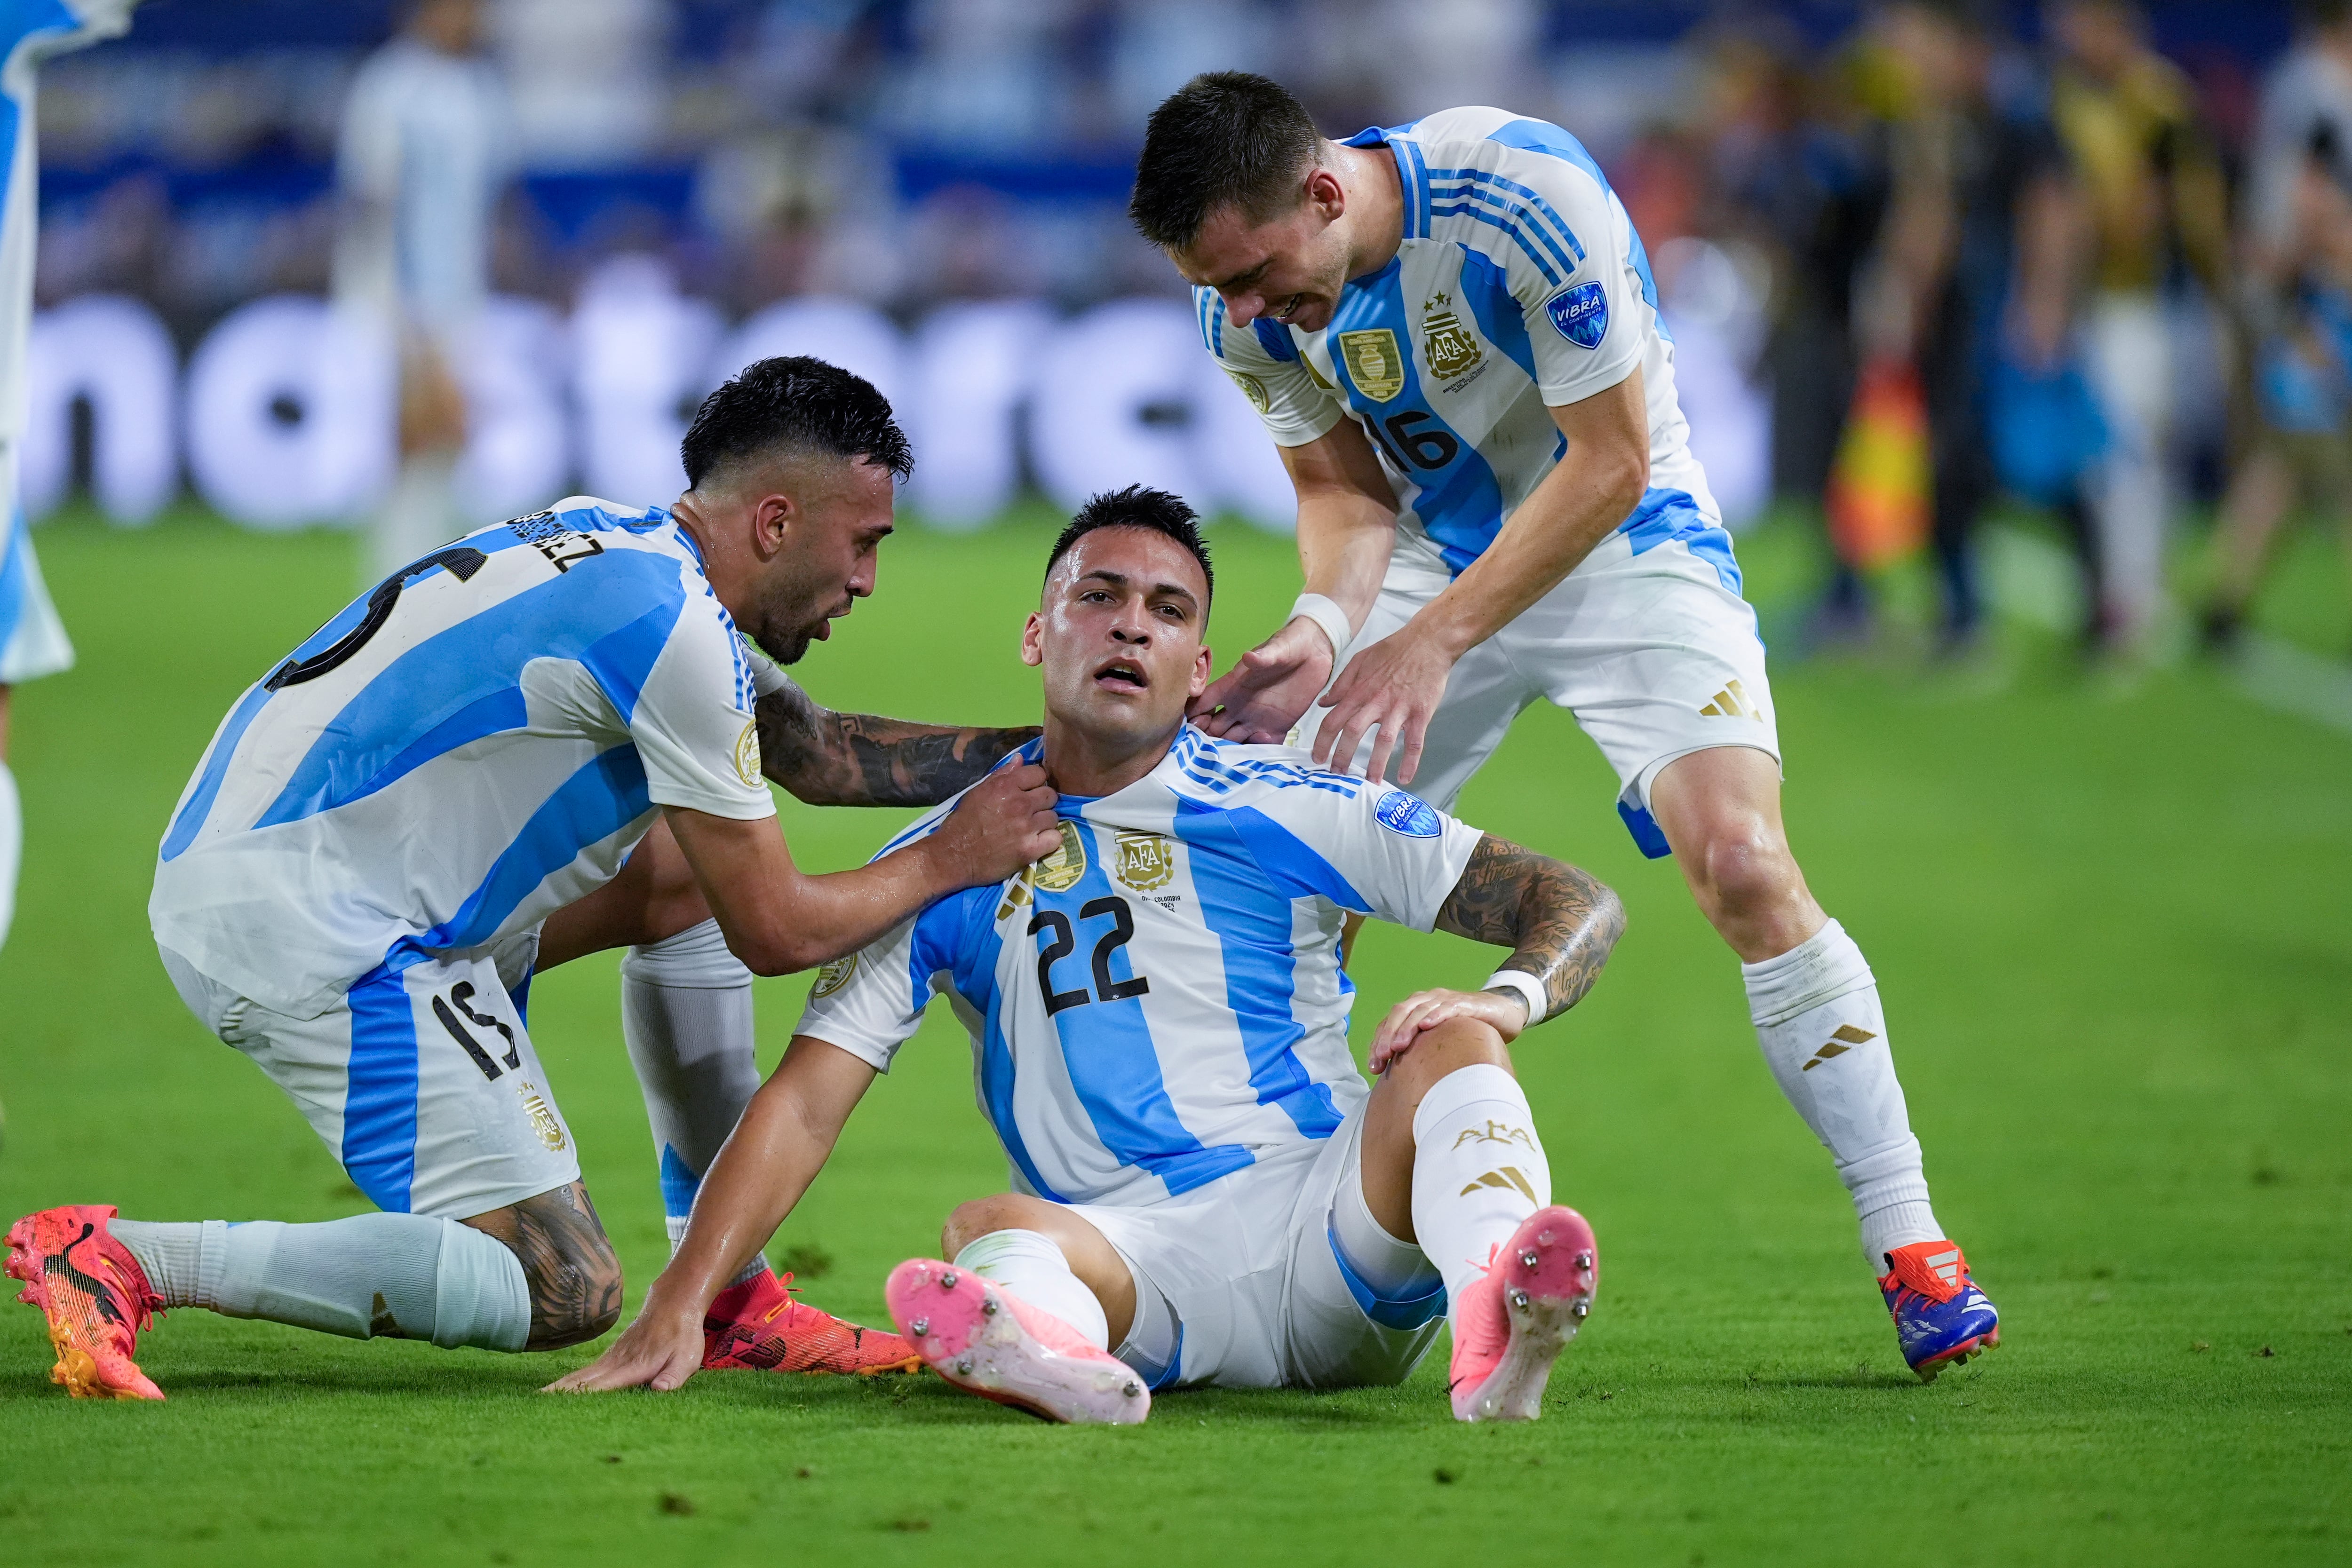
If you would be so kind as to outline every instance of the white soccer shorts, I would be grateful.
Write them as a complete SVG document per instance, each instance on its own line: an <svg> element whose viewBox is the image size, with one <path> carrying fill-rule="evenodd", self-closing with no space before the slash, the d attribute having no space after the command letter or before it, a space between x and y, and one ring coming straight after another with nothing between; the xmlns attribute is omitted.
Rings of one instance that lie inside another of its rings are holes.
<svg viewBox="0 0 2352 1568"><path fill-rule="evenodd" d="M244 1053L290 1097L360 1189L383 1210L463 1220L575 1182L581 1174L573 1144L525 1027L520 1005L539 943L534 931L465 955L405 955L360 978L331 1009L313 1019L296 1019L245 998L201 975L177 955L163 949L164 966L191 1011L224 1041Z"/></svg>
<svg viewBox="0 0 2352 1568"><path fill-rule="evenodd" d="M1780 759L1780 752L1756 615L1727 574L1728 538L1711 529L1700 553L1677 538L1637 552L1622 532L1608 536L1576 570L1494 637L1465 653L1453 670L1410 789L1432 804L1449 811L1467 782L1496 748L1517 714L1541 697L1570 711L1618 774L1620 812L1643 852L1655 859L1670 852L1649 810L1651 784L1667 764L1692 752L1725 746L1754 747ZM1372 613L1350 646L1350 657L1400 629L1452 580L1439 558L1418 539L1401 535ZM1302 721L1293 743L1307 747L1331 709L1317 706ZM1369 758L1369 745L1357 752L1358 772Z"/></svg>
<svg viewBox="0 0 2352 1568"><path fill-rule="evenodd" d="M1444 1322L1445 1298L1441 1286L1412 1301L1381 1300L1342 1262L1333 1233L1332 1208L1342 1182L1359 1182L1364 1106L1360 1103L1328 1139L1240 1170L1173 1199L1145 1207L1069 1206L1109 1239L1135 1273L1139 1291L1155 1289L1171 1303L1180 1326L1175 1366L1137 1368L1155 1385L1323 1388L1400 1384L1418 1364Z"/></svg>

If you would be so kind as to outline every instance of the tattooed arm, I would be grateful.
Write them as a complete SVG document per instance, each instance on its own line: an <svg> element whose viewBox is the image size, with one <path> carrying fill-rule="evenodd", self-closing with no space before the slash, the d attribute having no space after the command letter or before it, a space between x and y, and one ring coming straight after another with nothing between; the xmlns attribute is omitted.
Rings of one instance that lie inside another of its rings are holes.
<svg viewBox="0 0 2352 1568"><path fill-rule="evenodd" d="M1455 1017L1477 1017L1495 1026L1507 1042L1525 1029L1566 1011L1587 994L1623 929L1624 912L1613 891L1578 868L1489 834L1482 837L1458 883L1439 909L1437 929L1514 950L1501 968L1531 976L1541 988L1548 1006L1531 1016L1528 999L1515 988L1500 987L1475 993L1439 989L1416 993L1391 1010L1376 1035L1370 1062L1380 1071L1422 1031Z"/></svg>
<svg viewBox="0 0 2352 1568"><path fill-rule="evenodd" d="M931 805L947 799L987 774L1004 756L1041 732L1034 727L1013 728L964 728L920 725L869 716L841 714L824 708L794 683L759 699L756 713L764 773L800 800L817 805Z"/></svg>

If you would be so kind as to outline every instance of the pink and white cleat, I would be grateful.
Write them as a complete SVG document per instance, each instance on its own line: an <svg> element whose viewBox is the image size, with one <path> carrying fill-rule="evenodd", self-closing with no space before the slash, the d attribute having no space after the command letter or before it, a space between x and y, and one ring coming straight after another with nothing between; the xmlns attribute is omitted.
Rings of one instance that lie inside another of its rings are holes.
<svg viewBox="0 0 2352 1568"><path fill-rule="evenodd" d="M938 1260L911 1260L894 1269L886 1284L886 1303L901 1334L944 1380L972 1394L1058 1422L1125 1425L1139 1423L1150 1414L1150 1396L1138 1374L1056 1317L1020 1301L992 1281Z"/></svg>
<svg viewBox="0 0 2352 1568"><path fill-rule="evenodd" d="M1536 1420L1552 1364L1582 1325L1597 1289L1597 1249L1591 1228L1580 1213L1555 1204L1536 1211L1495 1254L1486 1274L1465 1290L1453 1317L1454 1339L1449 1387L1454 1413L1462 1421Z"/></svg>

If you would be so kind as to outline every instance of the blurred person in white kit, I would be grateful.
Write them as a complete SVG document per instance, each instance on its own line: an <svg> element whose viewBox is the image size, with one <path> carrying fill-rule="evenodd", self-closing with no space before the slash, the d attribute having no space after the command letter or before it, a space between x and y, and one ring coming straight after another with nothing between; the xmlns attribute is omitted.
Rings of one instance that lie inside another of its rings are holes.
<svg viewBox="0 0 2352 1568"><path fill-rule="evenodd" d="M399 465L396 477L373 522L366 577L375 581L457 536L462 527L451 489L467 435L467 404L457 372L487 295L491 215L509 172L510 119L506 89L494 68L476 52L482 30L478 0L411 0L399 33L361 67L345 106L338 157L345 214L335 257L336 299L397 344Z"/></svg>
<svg viewBox="0 0 2352 1568"><path fill-rule="evenodd" d="M0 93L7 108L0 122L0 944L4 946L12 922L22 839L21 806L15 779L8 766L10 695L12 685L71 668L74 652L43 583L18 499L20 452L27 416L26 373L37 233L38 159L36 145L36 67L47 57L123 34L139 0L41 0L0 10Z"/></svg>

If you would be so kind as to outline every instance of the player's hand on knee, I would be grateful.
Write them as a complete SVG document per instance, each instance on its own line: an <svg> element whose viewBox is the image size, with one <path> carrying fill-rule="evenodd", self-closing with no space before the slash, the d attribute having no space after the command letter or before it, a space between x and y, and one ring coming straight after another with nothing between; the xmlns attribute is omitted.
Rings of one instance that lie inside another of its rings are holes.
<svg viewBox="0 0 2352 1568"><path fill-rule="evenodd" d="M649 1307L607 1350L592 1362L547 1385L542 1392L599 1392L642 1386L667 1393L682 1385L701 1366L705 1347L700 1314L654 1311Z"/></svg>
<svg viewBox="0 0 2352 1568"><path fill-rule="evenodd" d="M1052 853L1060 845L1059 830L1054 809L1057 799L1041 765L1024 763L1001 768L965 794L924 845L966 886L986 885L1018 874L1023 868Z"/></svg>
<svg viewBox="0 0 2352 1568"><path fill-rule="evenodd" d="M1295 620L1245 654L1223 675L1217 678L1188 706L1189 716L1207 734L1245 744L1282 744L1329 679L1335 657L1328 638L1312 621Z"/></svg>
<svg viewBox="0 0 2352 1568"><path fill-rule="evenodd" d="M1474 1019L1495 1029L1506 1043L1513 1041L1528 1024L1527 1004L1521 998L1488 991L1473 992L1439 988L1417 992L1394 1006L1377 1030L1370 1059L1371 1071L1380 1074L1413 1046L1423 1033L1456 1019Z"/></svg>
<svg viewBox="0 0 2352 1568"><path fill-rule="evenodd" d="M1419 634L1409 626L1358 653L1320 702L1333 710L1318 732L1314 757L1318 765L1346 772L1365 737L1378 735L1363 776L1375 782L1384 779L1392 751L1397 782L1409 783L1416 772L1428 725L1443 696L1454 659L1433 638Z"/></svg>

